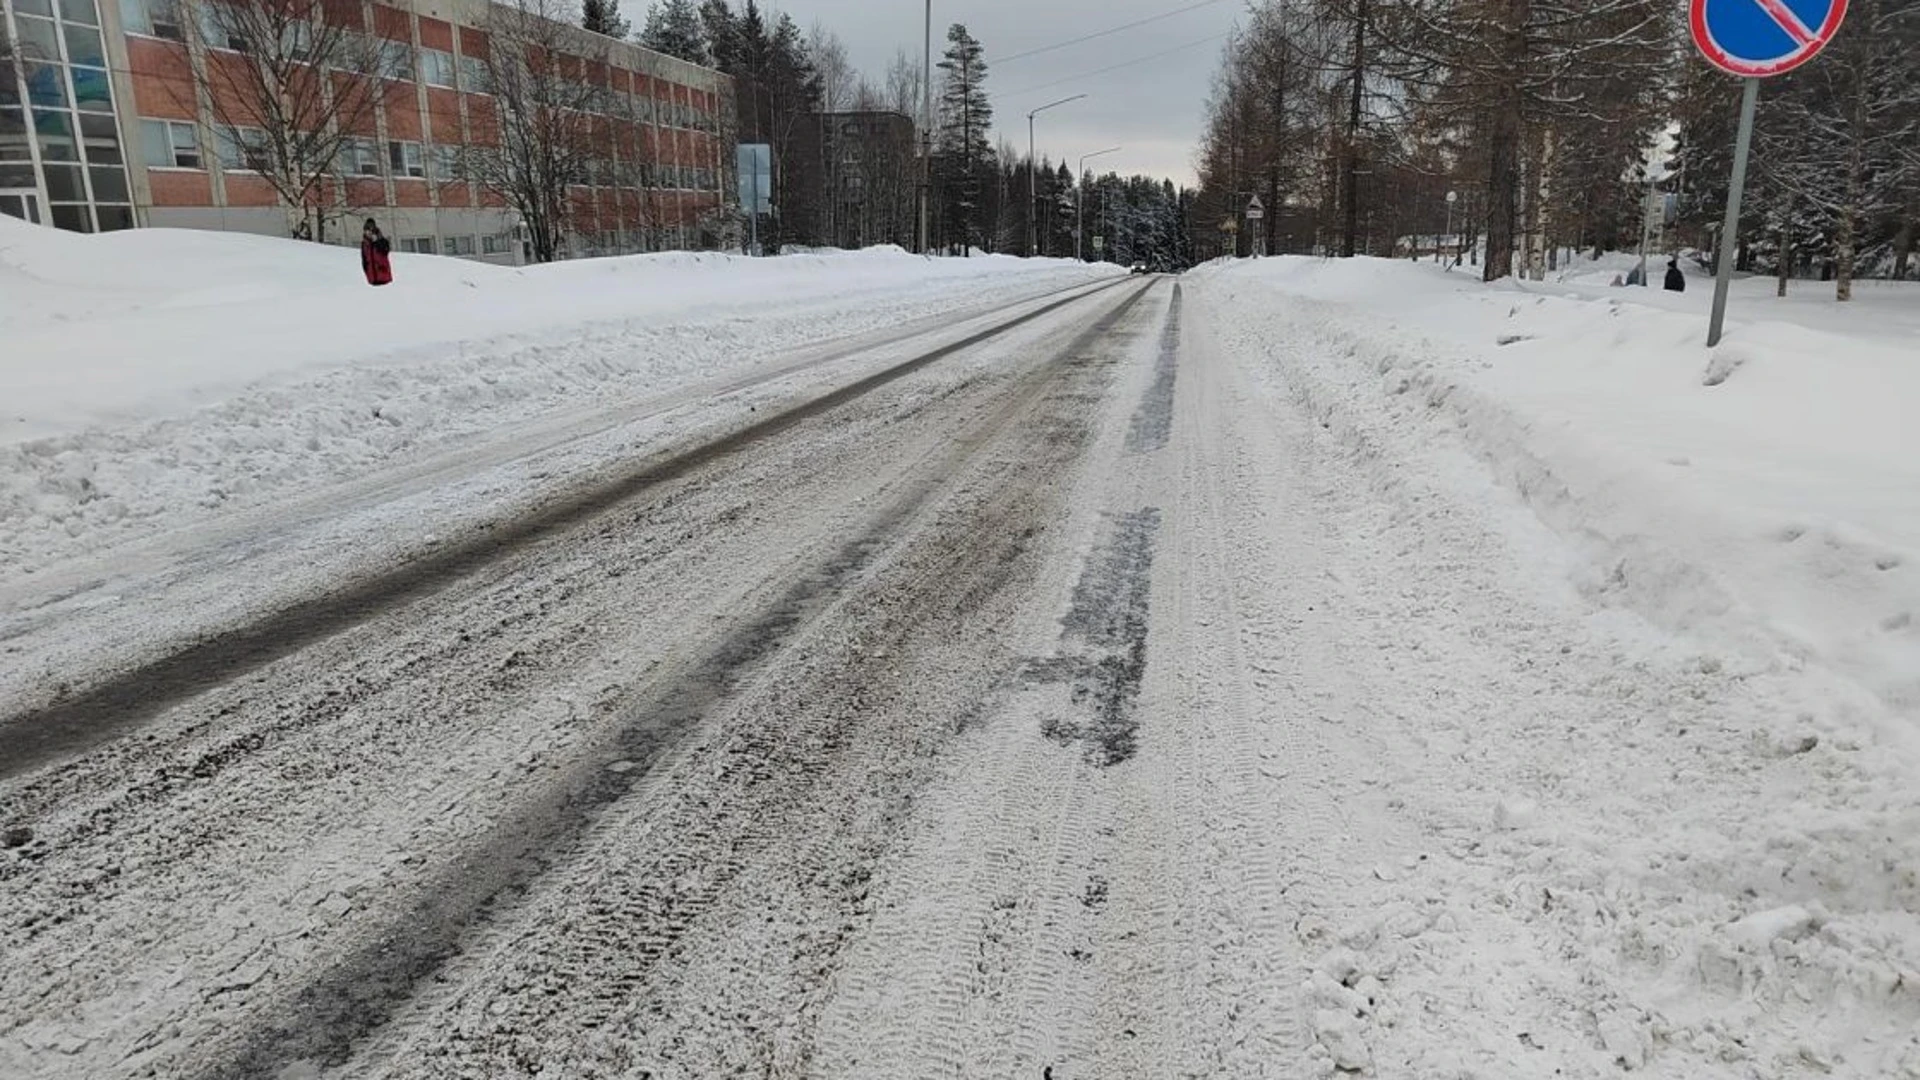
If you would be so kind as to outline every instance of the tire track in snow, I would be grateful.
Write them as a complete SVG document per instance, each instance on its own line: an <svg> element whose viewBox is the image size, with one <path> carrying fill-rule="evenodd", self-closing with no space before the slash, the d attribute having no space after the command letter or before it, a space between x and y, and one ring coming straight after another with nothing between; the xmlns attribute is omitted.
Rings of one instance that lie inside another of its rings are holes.
<svg viewBox="0 0 1920 1080"><path fill-rule="evenodd" d="M748 620L665 692L637 703L598 756L582 762L530 796L465 857L454 859L440 880L429 883L402 917L368 931L358 946L296 992L282 1019L247 1035L240 1046L197 1074L205 1080L242 1080L303 1063L337 1064L458 952L470 928L560 863L601 811L629 797L674 740L749 682L764 663L866 576L971 458L1032 405L1027 395L1018 393L973 438L962 441L867 523L866 529L771 607ZM638 980L670 949L740 869L744 856L774 838L767 816L728 817L747 828L722 844L718 828L695 829L690 845L667 853L662 873L631 883L635 895L578 917L586 924L619 924L605 935L620 964L588 964L593 977L617 969L617 979ZM1021 388L1044 385L1116 326L1149 291L1143 287L1112 307ZM793 756L796 752L776 729L728 754L729 769L752 769L761 756ZM805 407L810 416L907 374L896 368ZM800 752L799 773L809 775L823 765L807 756L831 749L824 743ZM1069 299L1020 318L1022 324L1074 301ZM951 348L910 362L915 369L955 350ZM759 431L758 439L805 418L782 418L778 428ZM1035 426L1044 439L1055 436L1044 424ZM635 939L634 922L647 926ZM692 879L692 889L673 887Z"/></svg>

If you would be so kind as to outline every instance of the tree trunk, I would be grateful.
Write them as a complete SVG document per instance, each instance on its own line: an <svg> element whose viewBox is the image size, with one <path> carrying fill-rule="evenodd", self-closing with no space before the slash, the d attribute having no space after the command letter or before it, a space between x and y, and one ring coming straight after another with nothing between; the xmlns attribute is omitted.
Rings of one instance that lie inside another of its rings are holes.
<svg viewBox="0 0 1920 1080"><path fill-rule="evenodd" d="M1366 56L1365 50L1368 13L1366 0L1358 0L1354 30L1354 53L1349 123L1347 129L1343 254L1347 258L1355 257L1358 234L1358 177L1359 135Z"/></svg>
<svg viewBox="0 0 1920 1080"><path fill-rule="evenodd" d="M1894 242L1895 256L1893 275L1894 280L1905 280L1910 266L1920 230L1920 204L1910 209L1903 222Z"/></svg>
<svg viewBox="0 0 1920 1080"><path fill-rule="evenodd" d="M1482 279L1491 283L1512 274L1520 184L1519 165L1519 119L1511 108L1497 108L1493 119L1490 143L1490 162L1486 214L1486 259Z"/></svg>
<svg viewBox="0 0 1920 1080"><path fill-rule="evenodd" d="M1521 93L1519 83L1525 63L1526 27L1530 14L1530 0L1506 0L1506 25L1500 30L1505 39L1505 53L1511 65L1494 100L1487 103L1491 108L1491 129L1489 133L1490 164L1487 197L1487 250L1483 279L1490 282L1512 276L1521 183Z"/></svg>
<svg viewBox="0 0 1920 1080"><path fill-rule="evenodd" d="M1787 297L1792 258L1791 229L1793 198L1788 194L1782 208L1778 233L1777 280L1777 296L1782 298Z"/></svg>

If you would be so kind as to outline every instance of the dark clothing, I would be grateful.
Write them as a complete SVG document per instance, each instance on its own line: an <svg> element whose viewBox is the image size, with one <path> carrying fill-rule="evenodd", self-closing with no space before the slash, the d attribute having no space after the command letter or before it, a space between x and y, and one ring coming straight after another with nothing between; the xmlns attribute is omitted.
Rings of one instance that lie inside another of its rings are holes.
<svg viewBox="0 0 1920 1080"><path fill-rule="evenodd" d="M1686 288L1686 282L1684 272L1675 264L1670 264L1666 272L1664 287L1666 291L1684 292Z"/></svg>
<svg viewBox="0 0 1920 1080"><path fill-rule="evenodd" d="M390 283L393 279L390 258L390 243L383 235L368 239L363 239L361 250L363 269L368 283L374 286L382 286Z"/></svg>

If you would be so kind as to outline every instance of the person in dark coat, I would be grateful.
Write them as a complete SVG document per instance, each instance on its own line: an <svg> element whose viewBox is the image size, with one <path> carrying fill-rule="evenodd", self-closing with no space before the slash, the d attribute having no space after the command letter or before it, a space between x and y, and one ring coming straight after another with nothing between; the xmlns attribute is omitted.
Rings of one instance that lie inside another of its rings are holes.
<svg viewBox="0 0 1920 1080"><path fill-rule="evenodd" d="M1665 278L1664 287L1666 291L1684 292L1686 288L1685 275L1678 265L1677 256L1670 259Z"/></svg>
<svg viewBox="0 0 1920 1080"><path fill-rule="evenodd" d="M393 280L390 258L391 246L373 219L367 219L363 229L363 239L361 247L362 263L367 282L374 286L384 286Z"/></svg>

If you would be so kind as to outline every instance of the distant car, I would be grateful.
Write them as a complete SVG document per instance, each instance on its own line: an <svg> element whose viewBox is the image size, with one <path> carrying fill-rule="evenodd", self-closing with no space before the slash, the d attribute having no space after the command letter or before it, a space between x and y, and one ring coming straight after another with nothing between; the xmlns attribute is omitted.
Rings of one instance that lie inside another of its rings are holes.
<svg viewBox="0 0 1920 1080"><path fill-rule="evenodd" d="M1132 265L1131 269L1131 273L1137 275L1143 275L1149 272L1148 268L1146 264L1137 262Z"/></svg>

